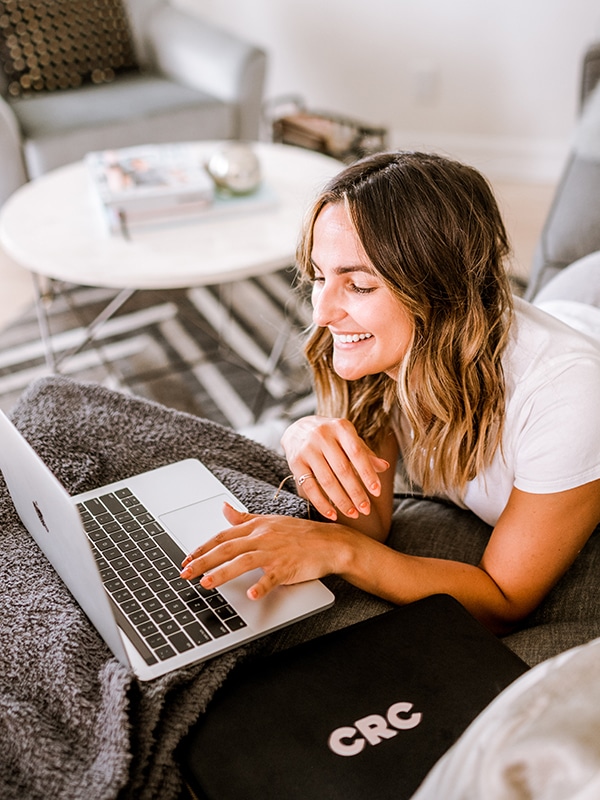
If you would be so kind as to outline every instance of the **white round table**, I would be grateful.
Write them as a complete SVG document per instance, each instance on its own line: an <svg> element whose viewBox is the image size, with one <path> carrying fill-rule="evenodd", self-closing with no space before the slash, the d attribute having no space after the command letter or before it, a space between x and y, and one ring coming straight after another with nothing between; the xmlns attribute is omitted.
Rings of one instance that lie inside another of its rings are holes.
<svg viewBox="0 0 600 800"><path fill-rule="evenodd" d="M304 215L311 201L326 182L344 166L338 160L309 150L273 143L252 143L260 162L264 188L269 198L268 204L248 198L219 213L201 212L194 216L131 228L128 238L110 233L96 190L84 161L56 169L22 186L9 198L0 211L0 243L14 260L32 272L36 289L38 320L49 369L56 372L58 361L53 351L40 277L57 281L122 290L88 328L86 343L93 339L98 328L119 309L137 289L172 289L230 282L271 272L294 263L296 247ZM214 141L194 142L199 157L206 161L223 143Z"/></svg>
<svg viewBox="0 0 600 800"><path fill-rule="evenodd" d="M55 279L92 286L135 289L178 288L224 282L267 273L293 263L303 216L311 200L326 181L343 167L339 161L315 152L282 144L254 143L254 148L260 160L264 184L274 196L272 206L252 208L251 202L222 214L198 213L197 217L131 229L131 240L110 234L90 177L83 161L59 168L21 187L7 200L0 213L0 243L14 260L35 273ZM206 158L219 147L220 142L197 142L199 156Z"/></svg>

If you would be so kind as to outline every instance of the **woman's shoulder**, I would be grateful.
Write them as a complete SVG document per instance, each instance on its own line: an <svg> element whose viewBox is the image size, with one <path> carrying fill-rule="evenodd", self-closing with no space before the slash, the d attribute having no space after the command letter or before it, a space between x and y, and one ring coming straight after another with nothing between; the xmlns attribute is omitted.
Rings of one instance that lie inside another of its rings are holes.
<svg viewBox="0 0 600 800"><path fill-rule="evenodd" d="M585 363L600 372L600 310L588 306L581 310L581 324L578 329L571 309L571 320L565 313L561 318L519 298L515 298L515 307L510 340L505 356L505 372L518 380L541 369L547 377L554 370L560 371L577 363ZM598 312L598 337L592 336L594 316Z"/></svg>

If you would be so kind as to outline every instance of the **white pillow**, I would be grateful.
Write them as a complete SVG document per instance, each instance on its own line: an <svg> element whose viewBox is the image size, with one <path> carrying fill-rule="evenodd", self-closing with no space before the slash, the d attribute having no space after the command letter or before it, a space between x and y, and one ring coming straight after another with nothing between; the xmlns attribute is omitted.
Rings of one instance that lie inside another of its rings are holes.
<svg viewBox="0 0 600 800"><path fill-rule="evenodd" d="M412 800L553 800L598 800L600 794L600 638L540 663L509 686L479 716L431 771Z"/></svg>

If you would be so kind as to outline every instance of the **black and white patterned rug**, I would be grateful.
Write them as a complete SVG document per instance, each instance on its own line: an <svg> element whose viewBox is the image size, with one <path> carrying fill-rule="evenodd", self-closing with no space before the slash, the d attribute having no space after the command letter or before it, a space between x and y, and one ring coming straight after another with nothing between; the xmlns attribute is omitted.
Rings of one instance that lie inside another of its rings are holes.
<svg viewBox="0 0 600 800"><path fill-rule="evenodd" d="M59 367L61 373L85 381L93 381L246 431L250 426L288 420L311 411L314 407L309 374L302 355L302 333L311 320L310 305L293 287L294 273L292 269L220 286L198 287L182 290L136 292L117 313L100 328L93 343L66 357ZM34 306L0 334L0 408L9 411L29 382L49 373ZM85 339L85 328L117 293L111 290L70 285L62 286L46 304L56 357L73 352Z"/></svg>

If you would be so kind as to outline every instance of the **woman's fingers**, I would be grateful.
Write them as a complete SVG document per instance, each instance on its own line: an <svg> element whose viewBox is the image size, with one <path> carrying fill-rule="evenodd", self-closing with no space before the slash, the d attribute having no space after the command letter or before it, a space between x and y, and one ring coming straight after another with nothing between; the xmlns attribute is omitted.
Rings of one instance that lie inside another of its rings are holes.
<svg viewBox="0 0 600 800"><path fill-rule="evenodd" d="M233 509L231 516L240 515L244 521L219 534L204 546L199 548L186 559L180 577L187 579L199 578L204 588L213 588L253 570L262 569L263 573L258 580L248 591L250 599L259 599L278 585L295 583L329 574L335 567L340 555L331 526L283 516L241 514Z"/></svg>
<svg viewBox="0 0 600 800"><path fill-rule="evenodd" d="M369 515L371 508L371 498L381 494L381 481L378 474L389 468L389 463L384 459L379 458L360 438L351 424L346 420L328 420L322 424L313 428L310 439L297 458L288 457L300 493L309 500L322 515L330 519L337 519L336 510L350 518L356 519L360 514Z"/></svg>
<svg viewBox="0 0 600 800"><path fill-rule="evenodd" d="M227 540L236 538L240 535L239 531L233 531L232 528L226 528L215 536L197 548L191 553L186 556L181 566L184 568L193 561L217 546L227 541ZM242 512L225 502L223 506L223 513L228 522L233 526L239 525L242 523L250 520L256 516L247 512Z"/></svg>

